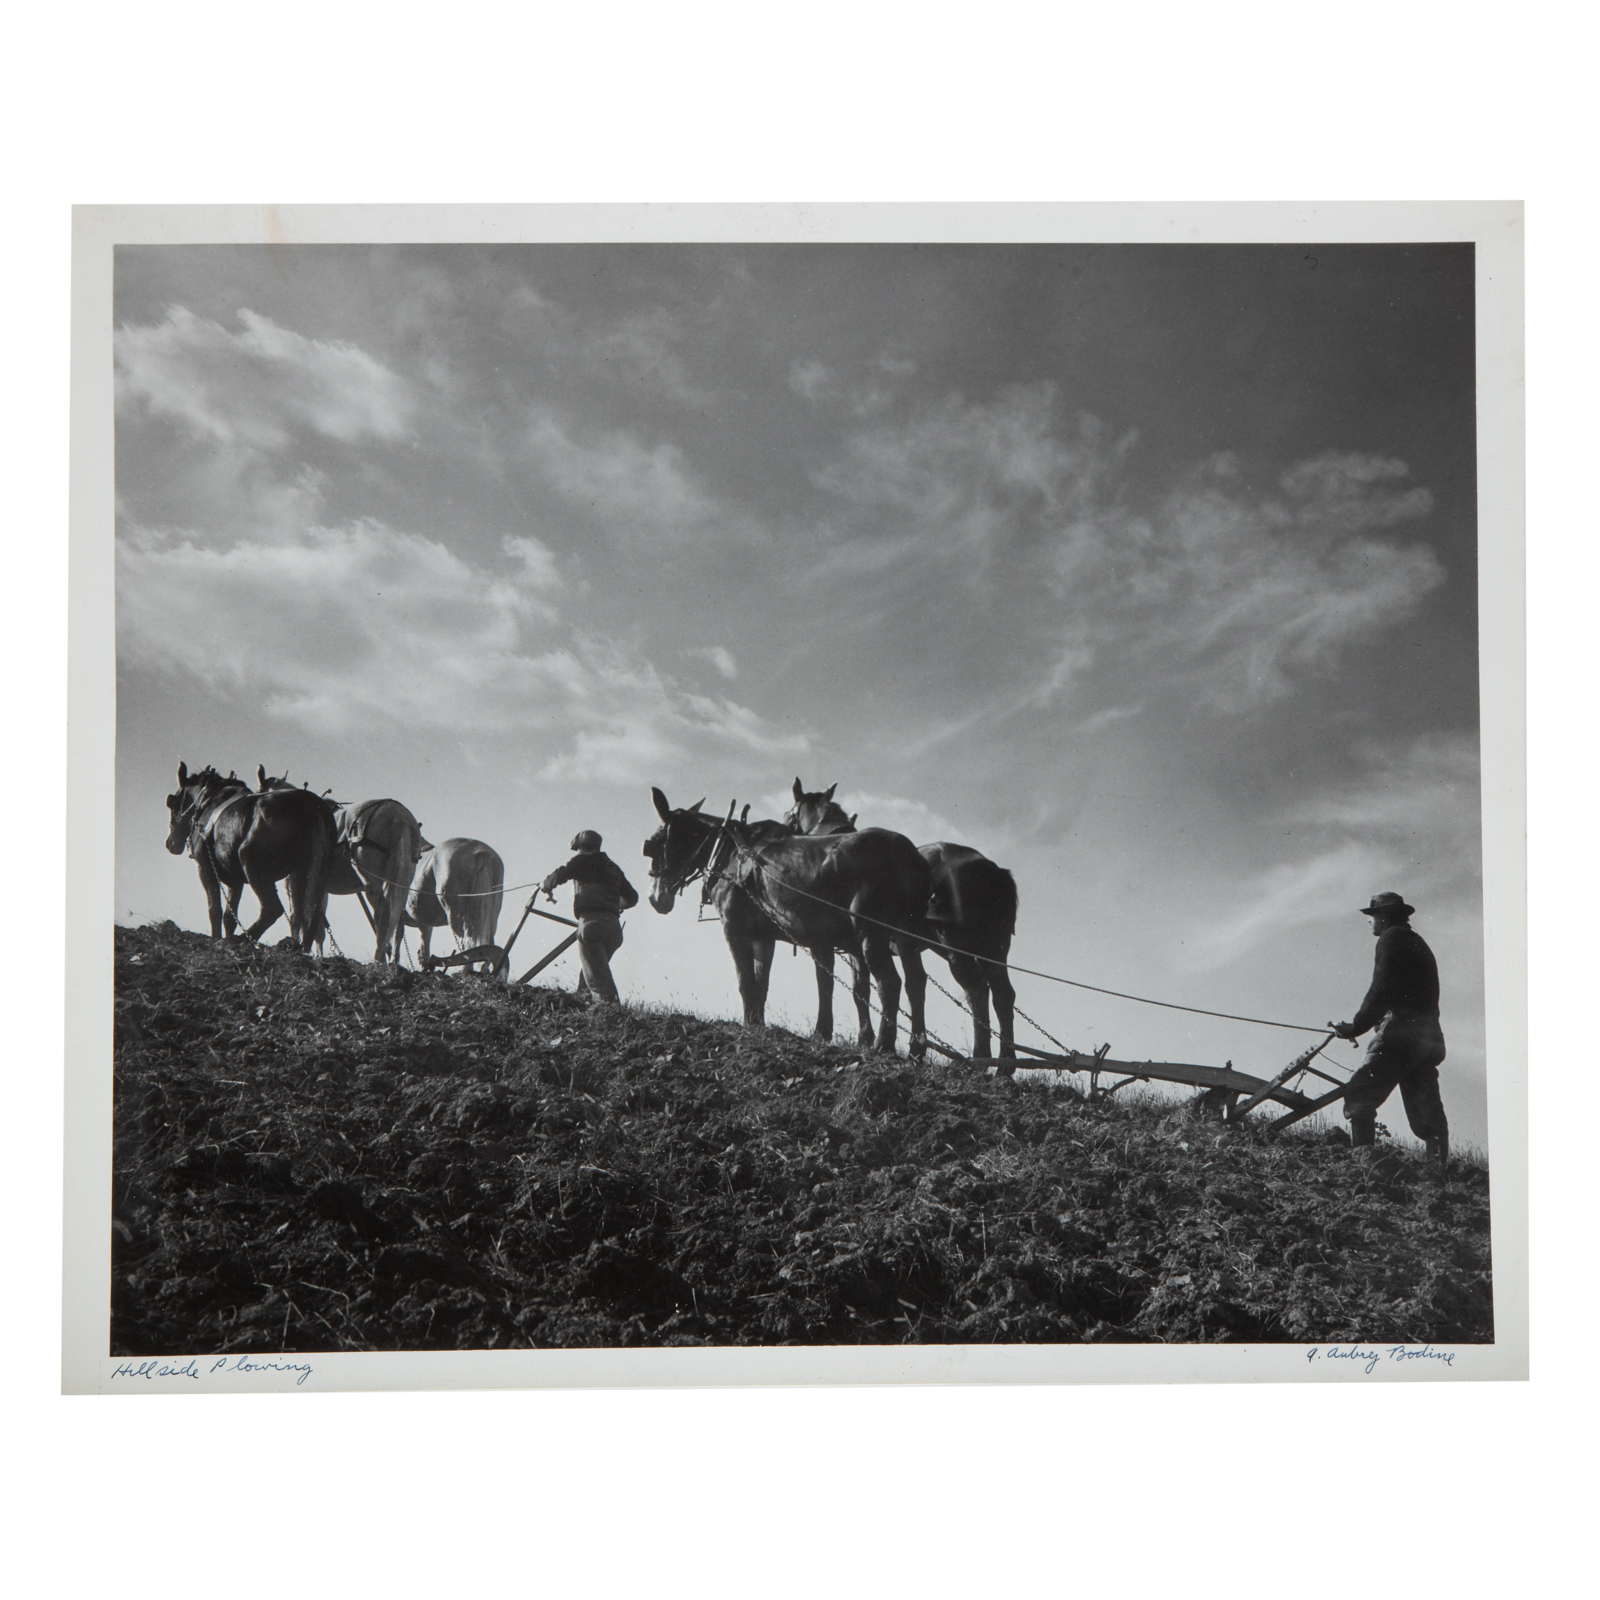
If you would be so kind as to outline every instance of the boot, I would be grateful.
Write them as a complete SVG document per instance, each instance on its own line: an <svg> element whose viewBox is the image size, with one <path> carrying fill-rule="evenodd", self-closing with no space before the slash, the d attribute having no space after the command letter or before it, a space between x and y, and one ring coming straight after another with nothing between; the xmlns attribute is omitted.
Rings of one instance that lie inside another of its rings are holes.
<svg viewBox="0 0 1600 1600"><path fill-rule="evenodd" d="M1374 1146L1376 1115L1375 1111L1357 1113L1348 1118L1352 1146L1358 1148Z"/></svg>

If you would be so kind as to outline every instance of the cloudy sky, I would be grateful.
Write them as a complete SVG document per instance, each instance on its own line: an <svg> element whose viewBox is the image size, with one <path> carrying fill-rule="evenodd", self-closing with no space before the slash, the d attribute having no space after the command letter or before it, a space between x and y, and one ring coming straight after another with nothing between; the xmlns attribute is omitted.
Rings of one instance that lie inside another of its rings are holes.
<svg viewBox="0 0 1600 1600"><path fill-rule="evenodd" d="M777 815L797 774L876 825L977 845L1016 873L1022 899L1014 960L1082 981L1204 1007L1312 1024L1351 1015L1371 974L1366 898L1399 888L1442 963L1447 1104L1460 1137L1485 1139L1478 780L1472 253L1469 247L532 246L119 247L117 256L118 916L207 926L194 866L161 848L176 762L284 772L348 799L395 795L430 835L485 838L521 884L559 864L575 829L591 825L642 889L654 783L674 801ZM1022 977L1019 1003L1069 1045L1275 1071L1305 1036L1134 1005ZM615 968L625 995L731 1016L738 998L721 934L683 903L668 919L637 909ZM808 1027L815 998L808 964L780 956L769 1016ZM336 903L334 928L346 950L371 952L359 910ZM934 1030L964 1041L964 1019L934 994ZM519 941L518 964L551 943L547 924Z"/></svg>

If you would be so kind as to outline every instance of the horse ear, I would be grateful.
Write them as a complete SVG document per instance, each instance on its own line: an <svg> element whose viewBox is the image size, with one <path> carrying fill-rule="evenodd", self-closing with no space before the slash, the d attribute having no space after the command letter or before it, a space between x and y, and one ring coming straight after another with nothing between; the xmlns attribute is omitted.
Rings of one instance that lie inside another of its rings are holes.
<svg viewBox="0 0 1600 1600"><path fill-rule="evenodd" d="M185 761L180 760L177 771L178 783L180 787L184 786L188 780L188 775Z"/></svg>
<svg viewBox="0 0 1600 1600"><path fill-rule="evenodd" d="M794 779L793 790L793 798L798 805L804 798L804 790L800 779L798 776Z"/></svg>
<svg viewBox="0 0 1600 1600"><path fill-rule="evenodd" d="M852 814L849 819L849 828L851 831L855 831L857 822L857 814Z"/></svg>
<svg viewBox="0 0 1600 1600"><path fill-rule="evenodd" d="M664 821L671 821L671 808L662 790L657 787L652 787L652 794L655 806L659 814Z"/></svg>
<svg viewBox="0 0 1600 1600"><path fill-rule="evenodd" d="M265 790L267 783L267 776L265 772L264 765L258 763L257 776L257 781L258 789Z"/></svg>
<svg viewBox="0 0 1600 1600"><path fill-rule="evenodd" d="M826 803L832 800L837 787L836 781L834 784L830 785L821 798Z"/></svg>
<svg viewBox="0 0 1600 1600"><path fill-rule="evenodd" d="M705 796L696 802L688 809L691 814L699 813L704 803Z"/></svg>

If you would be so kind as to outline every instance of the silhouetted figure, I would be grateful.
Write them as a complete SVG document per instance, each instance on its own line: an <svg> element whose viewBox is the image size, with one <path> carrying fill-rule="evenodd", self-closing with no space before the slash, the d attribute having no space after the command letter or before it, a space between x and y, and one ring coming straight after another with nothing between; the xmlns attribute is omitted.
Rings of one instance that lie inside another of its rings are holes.
<svg viewBox="0 0 1600 1600"><path fill-rule="evenodd" d="M624 941L619 913L638 904L638 895L620 868L601 851L602 835L592 830L582 830L573 839L569 848L576 852L566 864L546 877L540 888L548 897L559 884L572 880L575 885L573 909L579 925L578 946L582 970L579 988L586 988L597 1000L615 1002L620 999L608 963Z"/></svg>
<svg viewBox="0 0 1600 1600"><path fill-rule="evenodd" d="M1363 1066L1353 1075L1343 1102L1354 1147L1370 1146L1374 1142L1377 1110L1398 1086L1410 1126L1443 1174L1448 1165L1448 1125L1440 1094L1438 1067L1447 1054L1439 1020L1439 981L1436 961L1426 942L1408 924L1414 909L1396 892L1377 893L1362 912L1370 917L1377 944L1372 984L1353 1020L1335 1025L1341 1038L1353 1039L1374 1028Z"/></svg>

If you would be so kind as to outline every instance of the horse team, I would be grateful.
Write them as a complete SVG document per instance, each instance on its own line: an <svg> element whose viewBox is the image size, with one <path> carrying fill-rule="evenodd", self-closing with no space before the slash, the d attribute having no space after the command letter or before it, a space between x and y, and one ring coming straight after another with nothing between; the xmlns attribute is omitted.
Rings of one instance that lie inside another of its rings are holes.
<svg viewBox="0 0 1600 1600"><path fill-rule="evenodd" d="M491 944L502 905L504 870L499 854L481 841L456 837L435 846L423 838L415 816L400 802L383 798L346 806L258 770L256 790L232 773L225 777L212 768L191 775L180 761L177 792L169 796L168 851L194 857L206 895L212 937L237 932L239 898L247 882L257 897L261 914L245 935L255 941L285 913L275 885L286 882L291 934L306 952L323 943L327 932L326 907L328 895L356 895L374 933L378 963L397 962L404 927L420 929L423 962L429 959L432 930L449 925L460 946Z"/></svg>
<svg viewBox="0 0 1600 1600"><path fill-rule="evenodd" d="M1013 1061L1014 993L1005 966L1019 905L1013 875L970 847L941 842L918 848L901 834L857 824L833 799L835 787L809 794L795 778L793 809L778 821L705 815L702 802L675 810L658 787L651 792L662 824L643 846L651 865L651 906L666 915L689 884L702 881L702 903L716 907L735 964L746 1026L762 1026L773 954L780 940L806 950L817 966L817 1037L832 1038L835 956L847 957L862 1047L895 1050L902 990L910 1013L910 1052L926 1052L924 948L944 957L973 1014L975 1059L992 1056L991 1003L999 1025L1002 1071ZM285 912L275 885L286 882L290 931L304 952L322 945L328 894L356 894L375 934L377 962L396 962L404 926L418 926L426 965L432 929L449 925L460 948L491 945L502 904L504 872L500 856L480 841L455 837L433 847L405 806L389 798L345 806L257 769L257 787L209 768L192 775L179 763L177 792L169 796L168 851L194 857L206 894L213 938L238 931L238 898L248 882L262 910L245 935L254 941ZM874 1034L868 1001L875 982L882 1018Z"/></svg>

